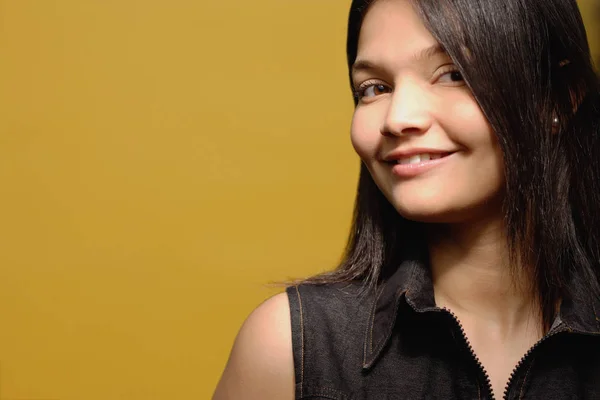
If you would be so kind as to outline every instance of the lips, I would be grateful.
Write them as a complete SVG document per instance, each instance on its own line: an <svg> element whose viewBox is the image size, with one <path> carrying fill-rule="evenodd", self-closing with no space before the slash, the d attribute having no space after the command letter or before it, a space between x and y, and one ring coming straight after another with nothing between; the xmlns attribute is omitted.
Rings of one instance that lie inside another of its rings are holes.
<svg viewBox="0 0 600 400"><path fill-rule="evenodd" d="M442 153L438 152L436 153L414 153L410 155L399 156L397 159L386 160L386 163L392 167L392 173L401 178L413 178L444 165L450 159L452 159L455 152L446 152Z"/></svg>

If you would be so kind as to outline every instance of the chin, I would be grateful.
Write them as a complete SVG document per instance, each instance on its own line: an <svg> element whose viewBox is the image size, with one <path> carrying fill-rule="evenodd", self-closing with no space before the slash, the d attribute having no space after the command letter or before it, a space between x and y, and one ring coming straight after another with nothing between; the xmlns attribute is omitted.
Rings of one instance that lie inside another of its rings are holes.
<svg viewBox="0 0 600 400"><path fill-rule="evenodd" d="M461 196L454 196L450 193L445 194L438 191L425 191L421 190L418 194L402 192L393 194L387 198L400 215L404 218L412 221L433 224L447 224L465 222L471 215L476 214L477 202L474 204Z"/></svg>
<svg viewBox="0 0 600 400"><path fill-rule="evenodd" d="M502 198L501 183L484 188L480 186L476 188L462 185L458 187L449 183L450 179L438 179L428 182L418 181L404 182L400 184L392 184L385 182L379 186L387 199L401 216L406 219L417 222L436 224L458 224L484 217L489 214L495 214L501 210Z"/></svg>
<svg viewBox="0 0 600 400"><path fill-rule="evenodd" d="M469 202L454 201L449 197L424 200L408 199L404 198L403 201L392 201L391 203L399 214L404 218L412 221L430 224L461 224L491 215L495 215L502 208L495 203L484 200L480 202L469 203Z"/></svg>
<svg viewBox="0 0 600 400"><path fill-rule="evenodd" d="M434 223L439 221L446 220L447 208L442 202L441 199L437 201L433 201L415 198L408 199L406 195L401 198L387 198L399 214L406 219L419 222L429 222Z"/></svg>
<svg viewBox="0 0 600 400"><path fill-rule="evenodd" d="M406 219L411 221L430 224L448 224L460 222L462 218L456 213L442 210L422 209L407 209L400 207L396 207L396 209L401 216Z"/></svg>

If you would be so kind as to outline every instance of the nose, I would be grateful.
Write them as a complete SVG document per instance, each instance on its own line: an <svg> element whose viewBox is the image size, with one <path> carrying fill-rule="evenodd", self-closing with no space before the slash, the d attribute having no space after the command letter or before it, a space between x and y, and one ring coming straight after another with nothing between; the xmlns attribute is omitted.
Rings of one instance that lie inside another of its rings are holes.
<svg viewBox="0 0 600 400"><path fill-rule="evenodd" d="M381 133L385 136L421 135L428 131L432 124L432 118L430 110L430 102L424 88L415 83L406 82L401 85L397 85L392 95L391 100L382 125Z"/></svg>

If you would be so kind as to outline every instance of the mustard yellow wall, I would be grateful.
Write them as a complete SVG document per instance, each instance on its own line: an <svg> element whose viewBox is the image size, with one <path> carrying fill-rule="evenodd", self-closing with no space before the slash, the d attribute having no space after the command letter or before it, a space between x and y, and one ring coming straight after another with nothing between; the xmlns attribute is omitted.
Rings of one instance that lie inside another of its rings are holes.
<svg viewBox="0 0 600 400"><path fill-rule="evenodd" d="M253 308L276 291L265 286L271 281L308 275L334 264L340 255L348 227L358 166L347 137L352 106L344 63L346 1L301 0L0 0L0 399L31 399L90 400L207 399L214 389L239 326Z"/></svg>
<svg viewBox="0 0 600 400"><path fill-rule="evenodd" d="M593 56L597 63L600 59L600 0L576 0L582 13L588 36L588 39L592 50Z"/></svg>
<svg viewBox="0 0 600 400"><path fill-rule="evenodd" d="M265 287L268 282L311 274L334 264L342 251L349 222L358 167L347 136L352 107L347 86L344 47L348 0L0 0L0 400L209 399L224 365L235 334L250 310L278 289Z"/></svg>

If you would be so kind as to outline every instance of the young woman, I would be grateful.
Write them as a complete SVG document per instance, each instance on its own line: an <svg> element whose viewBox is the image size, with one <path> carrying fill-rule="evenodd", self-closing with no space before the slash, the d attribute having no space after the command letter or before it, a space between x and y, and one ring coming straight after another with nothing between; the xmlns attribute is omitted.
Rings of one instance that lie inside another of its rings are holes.
<svg viewBox="0 0 600 400"><path fill-rule="evenodd" d="M345 259L337 271L310 279L265 302L249 317L239 334L214 399L600 399L600 294L598 276L600 257L600 179L599 92L582 21L575 0L353 0L351 8L347 48L350 79L357 101L350 136L362 164L353 226Z"/></svg>

